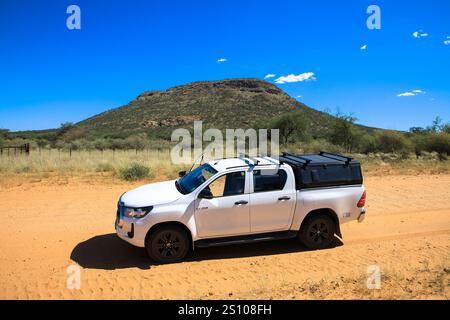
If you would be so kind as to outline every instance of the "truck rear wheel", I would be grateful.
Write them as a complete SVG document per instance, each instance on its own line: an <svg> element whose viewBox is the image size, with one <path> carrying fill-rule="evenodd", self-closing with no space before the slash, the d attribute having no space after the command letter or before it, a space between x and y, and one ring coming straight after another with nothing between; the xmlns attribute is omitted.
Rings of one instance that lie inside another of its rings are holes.
<svg viewBox="0 0 450 320"><path fill-rule="evenodd" d="M336 226L334 222L328 215L324 214L317 214L307 219L302 226L299 236L302 243L307 247L311 249L322 249L327 248L331 246L335 239L334 235L336 230Z"/></svg>
<svg viewBox="0 0 450 320"><path fill-rule="evenodd" d="M161 263L171 263L183 260L189 251L189 238L184 230L176 226L164 226L151 232L151 233L147 238L145 246L149 257L156 262Z"/></svg>

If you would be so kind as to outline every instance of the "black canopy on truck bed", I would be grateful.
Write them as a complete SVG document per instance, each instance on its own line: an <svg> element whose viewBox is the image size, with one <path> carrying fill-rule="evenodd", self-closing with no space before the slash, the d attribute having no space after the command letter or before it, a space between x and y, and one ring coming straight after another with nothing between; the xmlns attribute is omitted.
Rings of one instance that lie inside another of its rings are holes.
<svg viewBox="0 0 450 320"><path fill-rule="evenodd" d="M280 163L284 163L290 165L293 169L296 179L296 185L297 189L302 189L324 187L332 187L352 185L361 185L363 181L360 162L349 157L341 155L325 152L321 152L317 154L295 155L287 153L283 153L279 158Z"/></svg>

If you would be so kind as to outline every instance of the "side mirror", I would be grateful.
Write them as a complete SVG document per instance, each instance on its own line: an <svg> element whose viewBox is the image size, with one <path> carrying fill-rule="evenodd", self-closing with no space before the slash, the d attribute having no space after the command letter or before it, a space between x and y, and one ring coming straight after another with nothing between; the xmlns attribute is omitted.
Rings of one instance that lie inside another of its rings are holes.
<svg viewBox="0 0 450 320"><path fill-rule="evenodd" d="M204 189L199 193L198 198L201 199L213 199L213 195L211 191L208 189Z"/></svg>
<svg viewBox="0 0 450 320"><path fill-rule="evenodd" d="M180 171L178 174L180 178L185 176L186 175L186 171Z"/></svg>

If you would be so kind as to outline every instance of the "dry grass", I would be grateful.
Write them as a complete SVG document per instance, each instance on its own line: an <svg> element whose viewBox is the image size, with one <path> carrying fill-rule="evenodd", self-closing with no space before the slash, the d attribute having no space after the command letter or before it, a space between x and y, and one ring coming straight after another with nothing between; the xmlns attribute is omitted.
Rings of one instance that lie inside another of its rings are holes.
<svg viewBox="0 0 450 320"><path fill-rule="evenodd" d="M148 167L151 171L146 181L155 181L176 178L179 171L188 169L189 166L173 165L170 159L170 150L145 150L137 152L133 150L125 151L120 150L114 151L110 150L100 151L74 151L42 150L41 152L35 151L28 156L21 155L17 156L0 156L0 186L28 182L39 182L43 180L53 181L58 184L65 184L69 181L78 180L94 183L93 179L102 182L109 180L119 180L121 170L135 163ZM364 173L368 175L403 174L413 175L418 174L442 174L450 172L450 161L439 161L436 155L428 154L416 159L413 155L405 159L397 155L387 154L378 154L364 155L356 154L355 157L362 162Z"/></svg>

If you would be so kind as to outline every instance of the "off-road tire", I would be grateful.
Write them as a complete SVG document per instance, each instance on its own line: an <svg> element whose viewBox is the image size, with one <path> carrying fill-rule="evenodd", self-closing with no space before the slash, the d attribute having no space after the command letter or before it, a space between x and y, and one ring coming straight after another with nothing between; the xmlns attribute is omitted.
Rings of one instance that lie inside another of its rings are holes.
<svg viewBox="0 0 450 320"><path fill-rule="evenodd" d="M328 215L324 214L317 214L308 218L302 225L299 235L301 241L307 248L312 249L323 249L331 247L335 240L335 233L337 229L335 223Z"/></svg>

